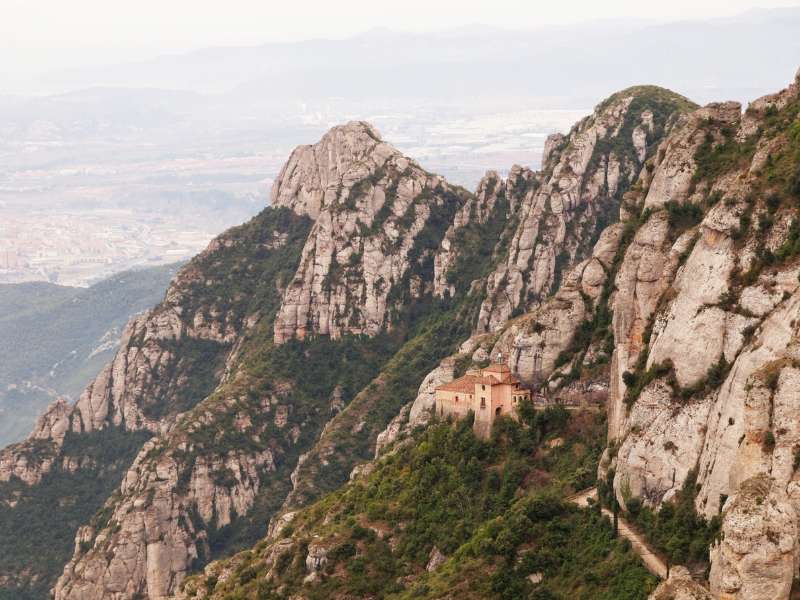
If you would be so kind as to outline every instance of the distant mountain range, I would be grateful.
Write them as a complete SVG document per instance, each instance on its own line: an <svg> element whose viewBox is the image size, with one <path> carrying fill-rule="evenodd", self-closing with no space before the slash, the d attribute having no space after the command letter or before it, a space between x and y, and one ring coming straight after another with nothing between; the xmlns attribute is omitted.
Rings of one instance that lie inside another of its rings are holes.
<svg viewBox="0 0 800 600"><path fill-rule="evenodd" d="M0 285L0 447L20 439L30 431L37 414L58 395L76 397L116 351L122 329L131 316L152 306L161 300L169 282L177 271L177 264L119 273L88 288L60 286L48 283L32 283Z"/></svg>
<svg viewBox="0 0 800 600"><path fill-rule="evenodd" d="M65 91L91 87L162 88L221 95L211 101L218 105L250 99L262 107L323 98L347 98L354 104L365 99L398 98L448 98L458 104L496 98L568 96L582 108L587 98L594 99L619 88L645 81L669 86L701 101L723 98L748 99L781 85L795 68L800 54L800 42L796 34L800 21L800 8L752 10L737 17L660 23L637 20L594 21L579 25L543 27L526 31L475 26L434 33L415 34L379 29L342 40L313 40L291 43L272 43L250 47L217 47L100 68L60 70L38 78L36 88ZM142 97L153 98L152 90L141 91ZM188 98L175 95L173 99L185 102Z"/></svg>

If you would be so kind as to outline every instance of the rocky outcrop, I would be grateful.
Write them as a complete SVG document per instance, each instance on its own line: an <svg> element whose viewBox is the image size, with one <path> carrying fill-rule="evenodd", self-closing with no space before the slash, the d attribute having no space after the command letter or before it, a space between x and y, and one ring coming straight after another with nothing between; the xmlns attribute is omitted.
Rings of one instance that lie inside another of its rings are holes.
<svg viewBox="0 0 800 600"><path fill-rule="evenodd" d="M53 403L38 420L34 432L23 442L0 451L0 482L16 476L30 484L36 484L60 458L61 447L67 434L81 435L112 427L128 431L146 430L156 434L165 432L173 425L178 414L201 400L224 374L224 366L240 334L254 324L252 315L246 318L244 308L249 300L244 294L224 300L213 294L231 274L214 270L247 242L241 239L241 228L235 228L212 241L207 249L179 271L166 293L164 301L152 310L133 318L124 330L117 353L71 407L62 400ZM287 240L271 240L271 250L281 249ZM251 273L261 265L249 264ZM195 359L195 354L203 354L202 360Z"/></svg>
<svg viewBox="0 0 800 600"><path fill-rule="evenodd" d="M674 566L670 571L669 578L658 586L648 598L648 600L714 600L710 592L700 584L693 580L690 573L686 567L680 566Z"/></svg>
<svg viewBox="0 0 800 600"><path fill-rule="evenodd" d="M299 214L307 215L315 221L323 210L341 201L344 188L349 188L372 174L399 153L388 144L382 142L376 128L365 122L352 122L346 125L332 128L316 145L302 145L295 149L279 173L271 190L271 205L275 207L287 207ZM401 162L402 170L409 165Z"/></svg>
<svg viewBox="0 0 800 600"><path fill-rule="evenodd" d="M590 327L589 322L597 309L607 309L608 298L602 296L606 281L613 268L613 264L623 231L622 225L616 224L605 229L588 259L581 262L566 274L558 291L538 308L517 319L509 321L499 334L491 352L491 358L505 361L516 375L529 384L539 387L547 382L551 391L558 386L572 366L585 358L586 347L575 348L575 352L568 352L580 327ZM595 348L595 355L589 359L593 362L599 360L608 361L609 357L603 348Z"/></svg>
<svg viewBox="0 0 800 600"><path fill-rule="evenodd" d="M157 464L155 472L142 472L138 463L130 470L120 491L126 499L116 506L112 515L113 522L102 529L83 528L78 532L77 544L92 548L84 554L77 553L66 567L64 574L55 587L55 598L129 598L141 593L154 599L170 597L197 559L209 553L203 531L196 529L198 525L221 527L229 523L234 515L248 511L259 488L255 470L271 465L271 456L267 453L255 459L233 453L223 460L199 462L191 473L185 498L180 496L179 465L166 458ZM215 484L209 476L222 469L222 461L234 478L224 486ZM194 506L203 520L200 524L192 523L186 506Z"/></svg>
<svg viewBox="0 0 800 600"><path fill-rule="evenodd" d="M170 347L181 339L198 333L184 326L173 306L165 305L146 314L134 318L125 329L121 341L121 347L111 363L105 367L81 395L75 405L70 408L63 400L55 402L37 421L36 429L26 441L8 448L0 452L0 481L8 481L12 475L20 476L19 468L9 470L2 465L19 463L21 458L31 454L28 450L34 445L40 450L34 454L39 461L38 467L21 478L30 484L38 483L54 461L67 433L84 434L111 426L131 430L147 429L156 433L167 426L172 415L160 415L156 419L147 415L147 408L155 399L175 392L176 379L169 376L180 359ZM41 441L52 442L51 453L42 453ZM219 341L222 350L223 341Z"/></svg>
<svg viewBox="0 0 800 600"><path fill-rule="evenodd" d="M299 268L285 292L274 326L274 341L281 343L290 338L302 339L309 334L321 334L337 338L347 333L374 335L392 325L392 314L402 311L404 302L432 293L433 275L429 264L454 216L469 198L474 212L474 198L459 188L450 187L441 177L430 174L381 139L373 128L362 121L331 129L316 145L297 148L275 182L272 195L274 206L286 206L298 213L310 215L316 220L304 247Z"/></svg>
<svg viewBox="0 0 800 600"><path fill-rule="evenodd" d="M311 573L323 569L327 563L328 559L328 550L324 545L312 543L308 547L305 563L307 571Z"/></svg>
<svg viewBox="0 0 800 600"><path fill-rule="evenodd" d="M624 193L637 178L641 168L672 124L680 110L690 104L684 99L657 88L632 88L613 96L597 107L593 114L579 122L567 135L549 138L545 147L542 171L523 180L509 178L523 196L517 225L505 259L488 279L478 325L480 331L496 331L514 314L530 310L541 304L550 293L557 290L564 271L569 264L588 255L593 238L605 227L604 218L618 206Z"/></svg>
<svg viewBox="0 0 800 600"><path fill-rule="evenodd" d="M426 571L431 572L435 570L445 562L446 562L447 558L435 545L430 552L428 561L426 565Z"/></svg>
<svg viewBox="0 0 800 600"><path fill-rule="evenodd" d="M742 483L734 496L726 502L723 513L723 525L720 539L712 548L710 581L712 594L720 600L773 600L789 597L800 558L800 545L798 541L798 516L794 502L790 501L784 486L773 481L767 476L762 474L747 480Z"/></svg>
<svg viewBox="0 0 800 600"><path fill-rule="evenodd" d="M456 362L454 357L447 357L440 364L425 377L420 386L415 399L408 413L408 419L412 427L426 424L430 418L430 411L433 407L435 403L435 388L454 379L455 375ZM460 350L470 349L474 346L466 341Z"/></svg>
<svg viewBox="0 0 800 600"><path fill-rule="evenodd" d="M627 249L617 277L614 304L614 352L610 379L609 437L617 442L615 464L604 463L601 470L614 465L617 496L622 501L622 490L655 505L674 497L690 474L697 472L697 509L709 517L718 513L721 499L735 492L741 482L762 472L774 476L786 487L794 477L792 450L800 440L786 399L794 388L798 303L797 266L788 261L763 270L758 257L765 245L777 250L789 234L779 214L762 222L764 227L741 230L750 214L768 214L760 176L753 168L761 147L777 148L773 132L754 141L741 130L752 129L753 107L744 121L736 104L713 104L692 114L665 142L630 202L644 207L644 221ZM697 158L703 145L748 144L754 148L750 161L746 155L712 180L698 174ZM674 208L691 204L704 207L699 225L680 224L689 210ZM625 379L650 382L632 396ZM791 87L783 95L796 94ZM658 371L662 376L644 377ZM772 218L776 225L766 230Z"/></svg>
<svg viewBox="0 0 800 600"><path fill-rule="evenodd" d="M55 598L59 600L103 598L123 599L143 595L153 599L166 598L175 594L180 583L195 565L211 555L207 534L229 525L251 509L268 475L276 471L276 454L285 451L276 437L267 444L250 443L248 448L237 449L242 444L240 435L254 442L263 438L273 426L271 414L280 403L279 397L267 397L262 404L249 405L234 398L208 400L189 413L167 436L152 440L145 445L128 471L119 490L103 509L104 519L94 521L79 530L76 539L76 551L55 587ZM229 415L234 415L233 431L220 430Z"/></svg>
<svg viewBox="0 0 800 600"><path fill-rule="evenodd" d="M471 289L475 279L459 282L459 268L464 264L478 264L490 255L496 261L507 249L508 244L518 222L518 216L529 189L539 185L537 174L525 167L513 165L506 179L501 178L496 171L489 171L479 183L476 191L456 213L452 224L447 230L434 259L434 271L433 290L436 297L452 297ZM467 272L467 276L477 272L473 269L461 269ZM458 290L457 283L462 283L463 290Z"/></svg>

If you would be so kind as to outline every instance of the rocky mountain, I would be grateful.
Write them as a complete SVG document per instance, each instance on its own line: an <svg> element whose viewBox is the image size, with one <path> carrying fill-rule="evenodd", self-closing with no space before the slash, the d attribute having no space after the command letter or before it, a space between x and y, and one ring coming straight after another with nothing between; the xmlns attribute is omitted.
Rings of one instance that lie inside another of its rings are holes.
<svg viewBox="0 0 800 600"><path fill-rule="evenodd" d="M0 354L4 357L0 369L0 447L23 439L31 429L37 416L54 399L60 395L76 397L114 355L124 326L133 314L146 310L158 302L178 268L178 264L123 272L87 288L77 288L46 283L0 284Z"/></svg>
<svg viewBox="0 0 800 600"><path fill-rule="evenodd" d="M489 276L478 324L479 331L496 331L512 316L531 310L557 289L565 268L587 254L592 242L617 210L623 195L638 176L645 159L652 155L654 148L672 126L680 111L692 108L691 103L663 90L644 87L625 90L605 100L593 114L575 125L567 136L555 135L548 138L543 157L543 170L536 174L511 171L510 184L524 197L518 214L519 224L510 243L506 257Z"/></svg>
<svg viewBox="0 0 800 600"><path fill-rule="evenodd" d="M486 595L540 588L557 597L575 592L576 573L557 575L552 561L524 557L535 538L501 544L504 518L537 530L546 514L602 537L602 518L584 523L559 501L541 514L529 504L542 495L563 496L597 480L601 502L620 509L670 561L709 572L710 592L716 598L789 598L798 556L795 471L800 453L793 410L800 222L796 221L800 184L799 83L755 102L744 113L735 102L700 107L660 87L634 87L612 95L566 134L551 136L541 171L514 166L506 179L488 172L474 194L450 184L391 147L368 123L354 122L332 129L317 144L296 148L275 183L271 206L245 225L226 232L179 272L160 305L129 323L116 356L73 406L56 402L40 419L31 437L0 452L0 540L13 551L0 558L0 581L10 593L42 598L51 586L57 599L195 596L260 593L309 597L348 597L366 592L364 577L353 577L351 558L361 558L361 573L385 573L375 594L436 596L466 573L447 557L457 555L502 579ZM583 451L565 421L551 430L535 419L497 434L455 486L493 502L484 485L512 470L502 501L461 520L432 497L429 513L413 512L413 504L369 506L378 497L423 494L430 460L450 473L463 468L457 451L429 454L454 429L429 423L433 388L475 364L500 357L545 399L607 401L608 443L602 458ZM445 550L428 534L409 537L432 513L456 529ZM659 589L701 593L681 573ZM356 523L374 532L352 541L341 536ZM638 574L632 596L637 598L656 587ZM604 541L599 563L626 550ZM479 558L472 554L488 535L497 546ZM56 498L64 510L59 516L41 509ZM349 545L335 561L326 542ZM515 444L543 426L522 448ZM229 562L216 560L250 548ZM587 456L579 466L565 457ZM395 520L377 516L398 509Z"/></svg>
<svg viewBox="0 0 800 600"><path fill-rule="evenodd" d="M373 512L358 499L379 500L386 493L402 495L415 487L408 481L392 489L386 469L397 452L412 474L424 468L405 456L416 425L424 425L434 386L457 375L467 364L503 355L520 376L549 396L607 394L608 446L597 470L602 503L618 507L658 551L679 566L650 598L788 599L796 593L798 554L797 472L800 454L794 410L797 338L800 169L800 74L786 90L754 101L745 111L736 103L717 103L678 114L621 197L618 223L605 228L585 260L572 262L554 295L537 299L533 267L519 269L525 292L522 316L505 318L515 295L507 295L496 322L481 320L502 304L485 295L474 335L426 376L416 397L379 437L379 449L390 454L355 470L353 483L311 508L284 513L263 543L227 562L212 563L203 576L189 580L184 593L189 597L253 597L253 589L285 591L307 597L344 597L359 589L358 568L376 575L386 564L375 564L372 538L388 542L393 559L408 537L403 527L418 527L427 517L421 513L396 529L391 506ZM450 586L469 581L474 547L465 543L450 562L430 540L429 562L405 556L404 569L417 562L415 571L396 580L395 597L445 597ZM493 273L511 274L507 255L489 269L485 289L490 292ZM478 596L502 595L513 574L499 588L466 587ZM353 522L374 532L362 541L340 538L345 531L359 531ZM527 580L535 586L559 574L545 568ZM526 564L525 547L508 555L512 565ZM444 462L457 469L457 457ZM516 593L540 593L527 587ZM341 517L349 526L336 529ZM380 521L388 514L389 529Z"/></svg>
<svg viewBox="0 0 800 600"><path fill-rule="evenodd" d="M272 207L286 207L315 221L304 246L299 267L285 292L275 321L274 341L281 344L290 338L304 339L308 335L327 335L336 340L347 334L372 336L392 328L405 306L430 294L431 254L439 247L442 230L448 226L469 195L466 191L448 185L442 178L428 173L382 140L371 126L365 123L353 123L331 130L315 146L304 146L295 150L278 176L272 191Z"/></svg>
<svg viewBox="0 0 800 600"><path fill-rule="evenodd" d="M794 534L798 445L797 420L794 412L798 294L798 237L797 202L800 195L800 84L797 80L784 91L754 101L744 112L734 103L711 105L692 114L660 149L632 198L639 225L618 272L613 324L615 347L611 368L609 407L609 450L600 470L608 468L617 497L622 504L635 497L654 507L671 499L687 479L696 479L696 511L709 517L721 514L723 539L712 549L711 592L721 598L787 598L795 575L798 539Z"/></svg>

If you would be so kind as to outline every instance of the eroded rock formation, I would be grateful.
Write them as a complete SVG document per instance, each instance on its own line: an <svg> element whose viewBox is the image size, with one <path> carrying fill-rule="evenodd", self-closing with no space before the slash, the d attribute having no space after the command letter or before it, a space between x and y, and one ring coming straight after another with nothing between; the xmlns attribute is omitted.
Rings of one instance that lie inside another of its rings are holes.
<svg viewBox="0 0 800 600"><path fill-rule="evenodd" d="M427 173L418 165L381 140L374 128L362 121L331 129L315 146L303 146L294 151L276 181L272 192L273 206L286 206L298 213L310 216L316 220L304 247L299 268L286 290L275 323L275 340L278 344L292 337L303 339L309 334L322 334L337 338L347 333L373 335L392 325L392 312L401 312L404 303L430 293L433 275L429 264L455 214L459 214L456 223L470 218L476 199L461 189L450 186L441 177ZM461 214L469 197L469 214Z"/></svg>
<svg viewBox="0 0 800 600"><path fill-rule="evenodd" d="M594 235L608 222L609 215L616 211L624 193L637 177L644 162L652 153L666 130L671 129L683 100L662 90L655 97L653 88L632 88L614 95L597 107L593 114L576 124L568 134L551 136L546 143L542 168L539 173L511 172L506 186L523 197L518 215L518 223L505 258L490 276L486 284L486 298L482 305L478 325L479 331L492 332L502 327L509 317L536 307L558 288L565 271L570 263L587 255Z"/></svg>

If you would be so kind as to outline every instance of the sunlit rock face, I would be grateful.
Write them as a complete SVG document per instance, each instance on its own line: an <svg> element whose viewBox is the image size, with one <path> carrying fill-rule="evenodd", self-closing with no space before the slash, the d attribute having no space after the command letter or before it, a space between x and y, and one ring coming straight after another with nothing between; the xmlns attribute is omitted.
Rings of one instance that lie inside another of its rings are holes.
<svg viewBox="0 0 800 600"><path fill-rule="evenodd" d="M307 335L320 334L338 338L347 333L373 335L392 326L392 313L402 310L403 302L432 293L435 277L428 265L449 227L482 211L475 204L475 197L449 184L439 176L429 174L414 162L380 139L374 128L364 122L353 122L330 130L317 144L296 149L276 180L272 195L273 206L287 206L298 213L310 215L315 221L304 248L299 269L286 289L274 327L275 341L281 343L290 338L304 339Z"/></svg>

